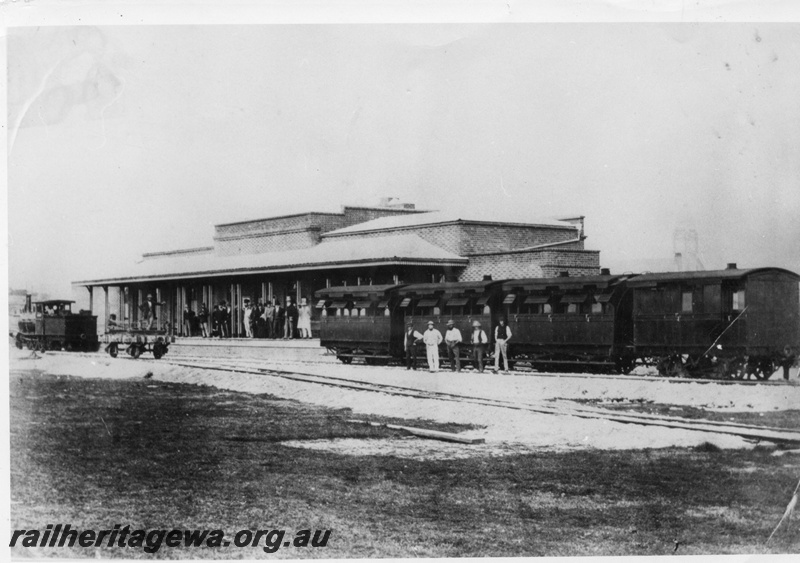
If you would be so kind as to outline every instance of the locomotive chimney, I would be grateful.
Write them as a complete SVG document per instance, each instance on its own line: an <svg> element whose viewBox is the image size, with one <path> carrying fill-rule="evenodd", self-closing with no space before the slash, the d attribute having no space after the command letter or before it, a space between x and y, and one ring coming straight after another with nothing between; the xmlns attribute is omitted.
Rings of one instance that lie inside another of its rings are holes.
<svg viewBox="0 0 800 563"><path fill-rule="evenodd" d="M727 265L727 269L729 270L733 270L737 269L737 264L735 263L728 263Z"/></svg>
<svg viewBox="0 0 800 563"><path fill-rule="evenodd" d="M562 271L559 273L559 277L569 277L569 272L567 271Z"/></svg>
<svg viewBox="0 0 800 563"><path fill-rule="evenodd" d="M600 275L610 275L610 269L608 268L601 268Z"/></svg>

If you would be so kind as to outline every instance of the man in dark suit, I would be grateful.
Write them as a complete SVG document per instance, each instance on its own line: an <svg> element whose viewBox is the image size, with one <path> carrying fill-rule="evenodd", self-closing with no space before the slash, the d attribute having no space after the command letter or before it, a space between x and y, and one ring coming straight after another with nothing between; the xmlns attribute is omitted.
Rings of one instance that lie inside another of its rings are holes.
<svg viewBox="0 0 800 563"><path fill-rule="evenodd" d="M285 321L286 312L284 308L280 305L280 301L275 298L274 319L275 323L273 335L273 338L280 338L283 334L283 329Z"/></svg>
<svg viewBox="0 0 800 563"><path fill-rule="evenodd" d="M294 339L294 331L297 324L297 320L299 315L299 311L292 301L291 297L286 297L286 306L284 330L284 339Z"/></svg>
<svg viewBox="0 0 800 563"><path fill-rule="evenodd" d="M147 330L151 330L153 324L156 320L156 307L161 306L161 304L154 301L152 294L148 294L145 302L139 307L142 312L142 317L146 324L145 327Z"/></svg>

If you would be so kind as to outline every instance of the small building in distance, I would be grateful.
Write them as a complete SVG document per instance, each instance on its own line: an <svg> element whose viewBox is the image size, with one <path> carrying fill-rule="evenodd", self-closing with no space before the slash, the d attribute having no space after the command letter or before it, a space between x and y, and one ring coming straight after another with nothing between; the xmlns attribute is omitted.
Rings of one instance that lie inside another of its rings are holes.
<svg viewBox="0 0 800 563"><path fill-rule="evenodd" d="M243 306L245 299L265 301L308 298L309 304L315 290L333 286L482 280L486 275L495 279L556 276L568 271L569 275L589 275L599 273L599 251L586 249L583 216L557 220L522 217L504 220L473 214L417 210L413 204L394 204L386 200L376 207L344 206L339 213L311 212L215 225L213 245L144 254L141 261L123 271L72 282L74 287L85 287L89 292L90 309L95 310L95 288L103 288L105 318L114 313L119 320L136 323L139 319L139 306L150 293L162 305L158 323L169 322L180 335L181 313L186 305L197 313L204 303L209 309L224 301L232 308L232 336L243 335Z"/></svg>

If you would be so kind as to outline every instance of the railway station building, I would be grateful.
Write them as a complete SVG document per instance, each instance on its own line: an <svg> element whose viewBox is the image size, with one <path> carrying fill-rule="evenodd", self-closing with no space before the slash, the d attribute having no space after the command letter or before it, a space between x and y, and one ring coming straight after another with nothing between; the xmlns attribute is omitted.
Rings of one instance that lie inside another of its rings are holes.
<svg viewBox="0 0 800 563"><path fill-rule="evenodd" d="M150 293L162 305L158 318L158 329L167 324L177 337L182 335L181 317L185 306L198 313L204 303L210 309L224 301L231 309L231 336L244 336L243 311L245 300L262 301L306 298L313 308L314 291L333 286L482 280L489 276L493 279L599 274L599 251L585 249L584 218L499 220L450 212L417 210L413 204L392 204L386 201L375 207L343 206L340 212L311 212L215 225L212 245L185 249L148 253L124 271L73 282L73 287L88 291L91 311L103 316L97 327L104 330L112 313L119 322L136 324L140 319L139 307ZM312 332L316 331L319 311L312 312Z"/></svg>

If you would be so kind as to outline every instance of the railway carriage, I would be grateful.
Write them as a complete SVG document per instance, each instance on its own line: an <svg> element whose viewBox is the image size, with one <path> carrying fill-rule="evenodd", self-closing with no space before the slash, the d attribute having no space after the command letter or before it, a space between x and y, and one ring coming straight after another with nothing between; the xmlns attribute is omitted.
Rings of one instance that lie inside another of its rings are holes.
<svg viewBox="0 0 800 563"><path fill-rule="evenodd" d="M470 282L428 283L406 285L396 290L401 300L397 308L402 313L404 322L412 322L414 329L422 333L427 329L427 323L433 320L435 328L445 335L448 320L452 320L461 333L463 342L460 348L460 356L468 357L472 351L470 340L473 321L479 321L490 339L493 316L498 309L498 294L496 290L501 282L489 280ZM440 356L445 362L448 355L444 342L440 347Z"/></svg>
<svg viewBox="0 0 800 563"><path fill-rule="evenodd" d="M363 357L368 364L386 364L392 358L402 355L402 336L403 332L402 315L395 313L400 298L392 291L401 286L393 285L368 285L364 286L345 286L322 289L315 293L316 306L321 312L319 328L321 345L336 353L338 359L344 363L351 363L354 357Z"/></svg>
<svg viewBox="0 0 800 563"><path fill-rule="evenodd" d="M648 274L639 275L627 282L633 293L633 312L634 342L637 354L643 362L656 364L661 375L705 375L736 378L753 377L763 379L770 377L784 357L786 348L795 348L800 340L800 312L798 308L798 274L778 268L739 269L731 263L726 270Z"/></svg>
<svg viewBox="0 0 800 563"><path fill-rule="evenodd" d="M66 300L48 300L34 302L26 307L27 311L18 321L18 330L14 336L15 344L20 349L24 347L41 350L67 350L97 351L99 347L97 331L97 317L86 313L73 313L71 307L74 301Z"/></svg>
<svg viewBox="0 0 800 563"><path fill-rule="evenodd" d="M471 353L469 341L473 321L479 321L491 340L500 315L506 318L513 335L509 345L509 364L524 364L541 371L582 371L608 373L628 373L638 364L657 366L662 375L677 376L768 379L779 365L791 362L800 345L800 299L797 274L778 268L738 269L733 265L726 270L632 275L608 275L510 280L328 288L317 292L317 307L324 310L321 325L321 344L334 351L343 362L350 363L354 357L363 357L367 363L386 363L403 358L403 327L407 320L422 333L430 320L444 335L447 321L452 319L463 335L462 356Z"/></svg>
<svg viewBox="0 0 800 563"><path fill-rule="evenodd" d="M635 366L635 356L632 344L632 324L630 320L632 297L626 286L626 276L599 275L595 276L521 279L506 281L501 286L502 308L513 335L509 345L509 355L512 363L523 363L541 371L593 371L627 373Z"/></svg>

